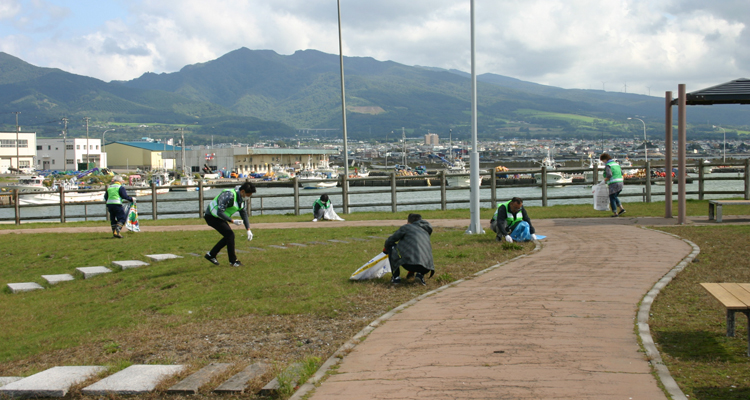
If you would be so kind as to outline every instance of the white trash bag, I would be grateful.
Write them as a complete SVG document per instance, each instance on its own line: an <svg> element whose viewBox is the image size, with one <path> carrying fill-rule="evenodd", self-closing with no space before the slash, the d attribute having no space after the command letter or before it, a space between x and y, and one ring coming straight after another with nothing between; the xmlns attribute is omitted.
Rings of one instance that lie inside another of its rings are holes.
<svg viewBox="0 0 750 400"><path fill-rule="evenodd" d="M391 271L390 265L387 254L381 252L381 253L371 259L366 263L355 271L350 277L350 280L364 280L380 278Z"/></svg>
<svg viewBox="0 0 750 400"><path fill-rule="evenodd" d="M605 182L601 182L596 185L594 185L592 190L594 203L594 209L598 211L609 211L609 195L608 188Z"/></svg>
<svg viewBox="0 0 750 400"><path fill-rule="evenodd" d="M338 216L333 207L333 206L330 207L324 210L324 214L323 219L328 220L343 221L345 220Z"/></svg>

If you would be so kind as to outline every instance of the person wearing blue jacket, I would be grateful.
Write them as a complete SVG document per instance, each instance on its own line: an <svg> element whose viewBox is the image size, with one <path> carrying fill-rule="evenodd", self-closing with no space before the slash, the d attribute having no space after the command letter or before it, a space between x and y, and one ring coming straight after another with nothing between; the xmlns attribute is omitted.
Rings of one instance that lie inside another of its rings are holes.
<svg viewBox="0 0 750 400"><path fill-rule="evenodd" d="M121 234L121 230L127 219L127 215L124 207L123 206L123 200L130 202L132 204L134 200L128 195L126 190L122 185L123 180L120 175L116 175L112 180L112 182L108 187L104 194L104 199L106 203L107 210L110 215L110 219L113 236L115 238L124 238Z"/></svg>

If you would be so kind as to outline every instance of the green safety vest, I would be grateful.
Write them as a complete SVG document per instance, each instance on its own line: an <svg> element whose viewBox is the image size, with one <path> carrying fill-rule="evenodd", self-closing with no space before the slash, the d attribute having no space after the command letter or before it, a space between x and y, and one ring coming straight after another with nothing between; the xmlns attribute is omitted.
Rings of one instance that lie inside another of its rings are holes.
<svg viewBox="0 0 750 400"><path fill-rule="evenodd" d="M620 183L624 182L624 181L620 165L615 162L611 160L606 163L611 168L612 178L608 181L608 185L611 185L615 183Z"/></svg>
<svg viewBox="0 0 750 400"><path fill-rule="evenodd" d="M107 189L107 200L106 204L115 204L122 205L122 199L120 196L119 191L121 184L116 183L110 185Z"/></svg>
<svg viewBox="0 0 750 400"><path fill-rule="evenodd" d="M507 225L510 230L517 224L523 221L523 216L522 212L523 206L516 214L516 216L513 216L509 209L509 205L512 201L510 200L506 202L499 205L493 217L493 219L497 221L498 212L500 207L504 205L506 209L507 218L506 219Z"/></svg>
<svg viewBox="0 0 750 400"><path fill-rule="evenodd" d="M214 198L209 205L211 214L215 217L220 218L217 214L218 206L218 199L224 192L231 191L234 196L234 200L232 206L225 209L225 215L230 218L231 218L233 214L242 209L244 209L245 202L242 200L238 202L238 195L236 190L232 189L224 189L221 193Z"/></svg>
<svg viewBox="0 0 750 400"><path fill-rule="evenodd" d="M316 203L320 208L326 209L330 208L331 204L331 201L329 200L324 204L320 199L316 199L314 203L313 208L313 210Z"/></svg>

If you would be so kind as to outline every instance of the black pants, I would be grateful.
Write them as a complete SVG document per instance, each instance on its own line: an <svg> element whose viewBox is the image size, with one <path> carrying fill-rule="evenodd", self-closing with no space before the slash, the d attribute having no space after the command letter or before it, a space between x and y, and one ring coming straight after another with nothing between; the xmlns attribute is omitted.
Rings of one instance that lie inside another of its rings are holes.
<svg viewBox="0 0 750 400"><path fill-rule="evenodd" d="M221 240L219 240L209 253L212 257L216 258L219 252L226 246L230 264L238 260L235 253L235 237L234 232L228 223L228 222L222 219L215 217L208 212L205 216L206 223L216 230L223 236Z"/></svg>
<svg viewBox="0 0 750 400"><path fill-rule="evenodd" d="M397 251L393 250L389 253L389 262L391 266L392 277L396 277L400 276L400 267L393 265L396 265L398 259ZM420 273L425 274L429 272L430 270L420 265L409 265L405 264L400 266L404 268L404 269L410 272Z"/></svg>
<svg viewBox="0 0 750 400"><path fill-rule="evenodd" d="M107 209L110 215L110 220L112 229L114 230L118 227L121 227L125 225L127 217L125 210L122 204L107 204Z"/></svg>

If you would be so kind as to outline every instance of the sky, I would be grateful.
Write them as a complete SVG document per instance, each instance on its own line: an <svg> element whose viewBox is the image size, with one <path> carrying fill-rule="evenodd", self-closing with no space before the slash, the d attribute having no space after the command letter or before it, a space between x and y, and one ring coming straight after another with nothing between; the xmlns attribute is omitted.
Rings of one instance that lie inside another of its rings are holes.
<svg viewBox="0 0 750 400"><path fill-rule="evenodd" d="M750 8L745 0L474 0L476 74L491 73L562 88L593 89L664 97L665 90L677 96L678 84L686 84L688 93L739 78L750 78ZM179 71L183 66L209 61L242 47L257 50L272 50L287 56L298 50L313 49L332 54L339 54L337 0L0 0L0 50L37 66L54 68L107 81L134 79L147 72L166 73ZM344 56L368 57L405 64L471 71L471 0L340 0Z"/></svg>

